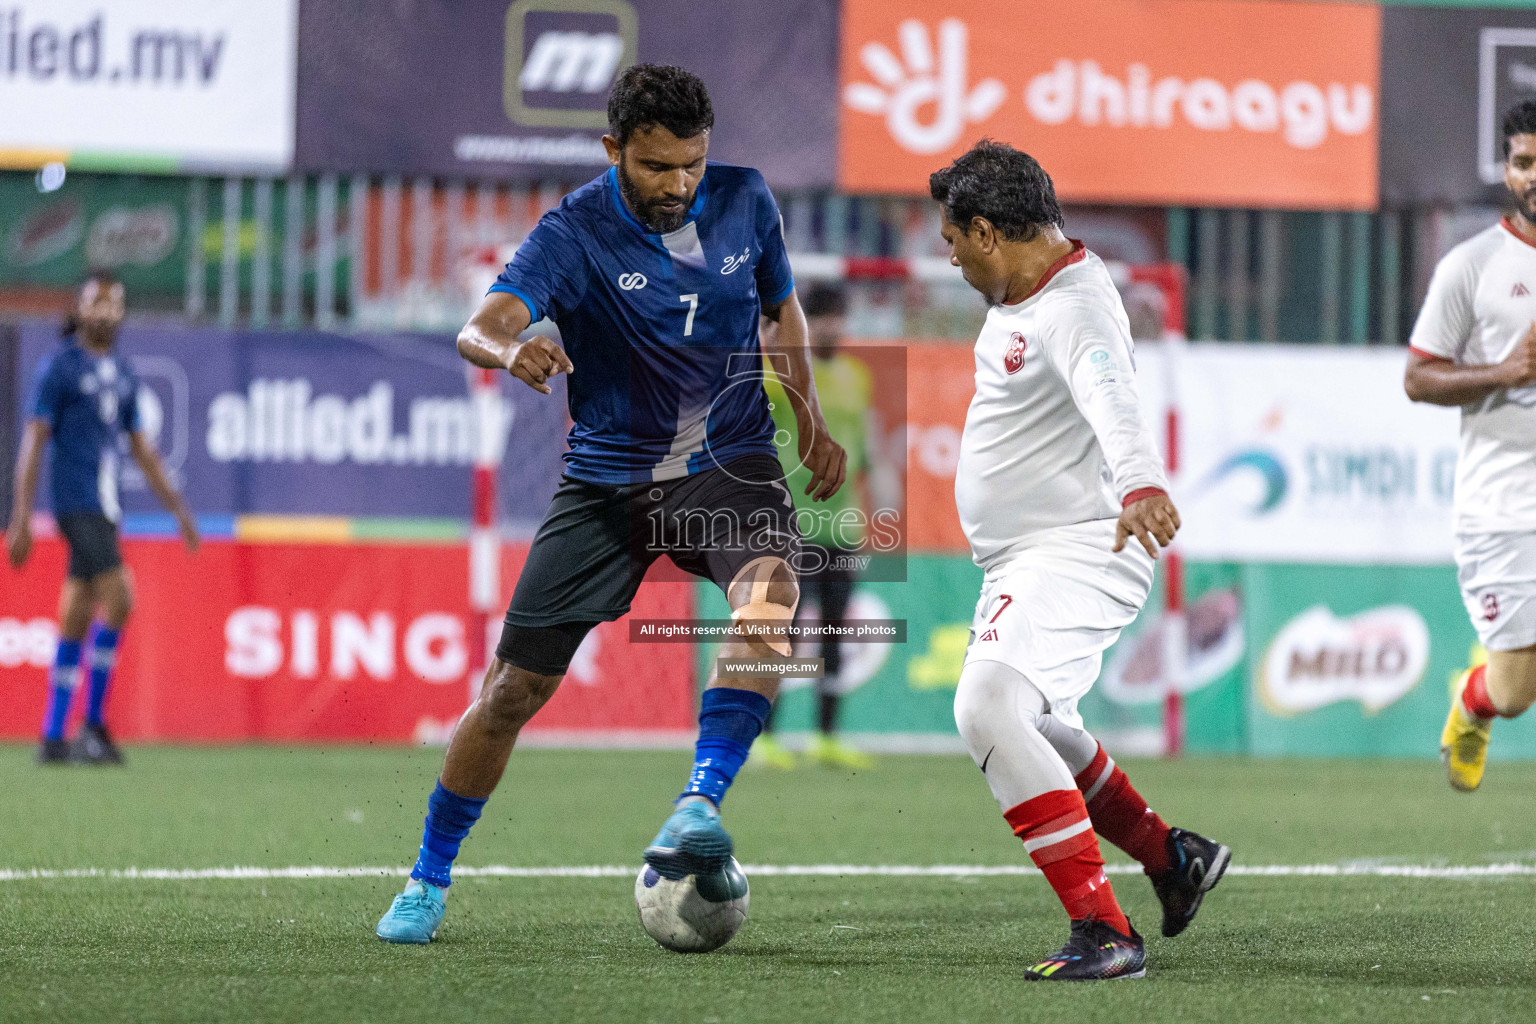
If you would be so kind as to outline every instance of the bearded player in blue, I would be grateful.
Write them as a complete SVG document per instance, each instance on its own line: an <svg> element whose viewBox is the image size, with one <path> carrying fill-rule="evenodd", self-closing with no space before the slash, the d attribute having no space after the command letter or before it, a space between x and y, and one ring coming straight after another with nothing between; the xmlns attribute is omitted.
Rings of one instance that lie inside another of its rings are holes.
<svg viewBox="0 0 1536 1024"><path fill-rule="evenodd" d="M545 395L550 377L566 372L572 427L565 475L530 549L479 696L459 722L428 806L421 848L408 885L377 925L379 939L403 943L429 943L443 918L452 861L502 775L519 730L557 689L580 642L594 625L625 615L648 566L661 555L723 589L737 625L723 655L756 660L786 657L799 590L794 569L799 544L761 375L760 315L778 323L768 355L785 384L799 427L799 456L812 474L806 493L825 500L843 484L846 455L828 435L815 392L803 312L795 295L777 206L758 171L705 162L714 115L703 82L680 68L637 64L620 75L608 98L610 171L575 192L539 221L458 338L458 352L475 366L504 370ZM644 854L646 862L669 879L720 871L734 850L718 808L777 696L777 675L714 677L702 696L695 763L673 812ZM542 317L556 322L562 341L519 335Z"/></svg>
<svg viewBox="0 0 1536 1024"><path fill-rule="evenodd" d="M118 544L118 468L120 447L126 447L153 492L174 515L185 544L195 552L200 540L191 514L170 481L140 418L137 377L115 350L125 311L125 288L109 274L98 271L85 280L66 319L60 346L39 366L31 410L18 455L13 507L6 539L11 567L22 570L32 548L31 522L44 451L51 446L50 493L53 515L69 550L67 575L60 595L58 639L38 755L44 765L78 760L96 764L119 764L123 760L104 723L104 707L120 636L132 607L131 583ZM88 647L88 694L79 741L72 747L65 739L66 717L81 674L82 650ZM87 632L98 612L99 618L87 644Z"/></svg>

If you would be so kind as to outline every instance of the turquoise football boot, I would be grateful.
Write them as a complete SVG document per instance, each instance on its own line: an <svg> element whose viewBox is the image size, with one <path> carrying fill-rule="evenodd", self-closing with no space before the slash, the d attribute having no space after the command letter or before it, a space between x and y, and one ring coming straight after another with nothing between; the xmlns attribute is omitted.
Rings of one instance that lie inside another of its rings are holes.
<svg viewBox="0 0 1536 1024"><path fill-rule="evenodd" d="M376 931L377 937L386 942L408 944L427 944L434 938L445 912L446 890L413 878L401 894L395 897L391 907L379 921Z"/></svg>
<svg viewBox="0 0 1536 1024"><path fill-rule="evenodd" d="M680 880L690 875L712 874L722 870L733 853L733 841L721 824L719 812L706 798L682 800L644 853L644 861L662 876L672 880Z"/></svg>

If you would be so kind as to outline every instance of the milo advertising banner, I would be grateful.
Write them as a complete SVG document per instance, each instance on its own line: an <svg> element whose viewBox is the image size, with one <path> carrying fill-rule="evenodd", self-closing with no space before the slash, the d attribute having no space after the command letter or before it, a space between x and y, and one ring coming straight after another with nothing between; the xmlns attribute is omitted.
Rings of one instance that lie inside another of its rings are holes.
<svg viewBox="0 0 1536 1024"><path fill-rule="evenodd" d="M30 174L0 173L0 288L35 287L72 289L90 267L112 269L133 293L137 302L165 305L182 301L188 255L186 234L187 180L167 177L85 175L72 177L69 189L51 193L40 192Z"/></svg>
<svg viewBox="0 0 1536 1024"><path fill-rule="evenodd" d="M73 290L89 269L110 269L127 287L133 309L180 309L186 301L189 265L201 249L206 303L217 301L225 240L222 186L210 178L199 194L190 178L149 175L70 174L66 188L40 193L31 174L0 171L0 290ZM289 192L280 182L273 190L265 225L259 221L254 182L242 184L235 252L241 293L252 293L259 239L265 232L268 281L281 282ZM313 222L318 201L317 183L310 179L302 191L304 229L297 241L302 271L299 284L305 296L315 295L321 251ZM328 273L343 281L350 272L348 202L343 192L338 244Z"/></svg>

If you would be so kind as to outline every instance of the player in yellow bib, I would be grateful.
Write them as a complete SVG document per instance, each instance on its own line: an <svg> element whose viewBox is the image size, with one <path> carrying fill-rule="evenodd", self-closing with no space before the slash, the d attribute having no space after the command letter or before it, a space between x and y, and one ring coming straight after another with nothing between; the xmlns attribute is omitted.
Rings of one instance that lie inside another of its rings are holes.
<svg viewBox="0 0 1536 1024"><path fill-rule="evenodd" d="M800 568L801 620L810 598L819 607L822 624L841 625L845 620L864 555L868 517L863 506L861 479L868 469L867 440L874 385L868 364L839 347L844 328L845 302L842 290L824 285L811 288L803 301L811 341L815 384L829 431L846 447L848 484L826 501L813 502L805 492L812 474L799 463L795 414L781 383L771 370L763 376L776 428L776 442L804 544L804 565ZM825 674L818 682L818 731L808 750L811 761L831 767L866 768L872 759L836 739L839 700L849 687L843 673L842 645L834 638L822 637L819 647ZM794 757L774 740L772 715L752 752L753 759L772 767L793 768Z"/></svg>

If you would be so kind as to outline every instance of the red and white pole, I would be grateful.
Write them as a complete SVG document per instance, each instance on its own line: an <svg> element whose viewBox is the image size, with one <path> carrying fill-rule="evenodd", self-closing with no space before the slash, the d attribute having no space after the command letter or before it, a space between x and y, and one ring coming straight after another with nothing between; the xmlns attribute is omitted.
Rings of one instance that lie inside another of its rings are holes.
<svg viewBox="0 0 1536 1024"><path fill-rule="evenodd" d="M1165 690L1163 717L1165 756L1175 758L1183 754L1185 740L1184 692L1188 650L1188 625L1186 615L1186 587L1182 555L1175 546L1164 551L1163 674ZM1181 459L1178 377L1183 346L1183 338L1173 334L1165 343L1165 461L1171 486L1177 481Z"/></svg>
<svg viewBox="0 0 1536 1024"><path fill-rule="evenodd" d="M470 391L477 429L473 479L473 519L469 536L469 594L473 631L471 669L467 682L470 702L477 698L484 673L489 664L499 635L497 615L500 609L500 548L496 497L501 413L498 373L493 370L469 367Z"/></svg>

